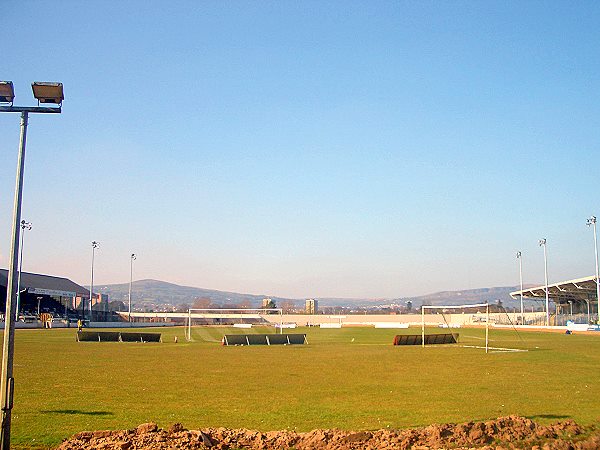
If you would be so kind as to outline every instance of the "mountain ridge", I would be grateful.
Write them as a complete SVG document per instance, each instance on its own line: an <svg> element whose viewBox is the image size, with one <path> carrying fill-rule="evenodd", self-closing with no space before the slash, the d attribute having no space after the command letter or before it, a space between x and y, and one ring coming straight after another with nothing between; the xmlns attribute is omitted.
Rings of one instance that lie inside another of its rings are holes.
<svg viewBox="0 0 600 450"><path fill-rule="evenodd" d="M306 299L279 297L266 294L250 294L180 285L170 282L152 279L135 280L132 284L132 302L135 306L144 308L170 306L176 307L180 306L191 305L198 299L209 299L212 304L222 306L237 305L243 302L248 307L260 307L263 298L270 298L276 303L287 302L301 307ZM494 303L500 301L507 307L516 307L521 300L511 298L508 293L519 289L515 286L500 286L451 291L446 290L418 296L390 298L370 298L314 297L323 306L372 307L394 304L401 305L411 302L414 308L424 304L431 305L455 305L487 302ZM116 283L97 286L98 291L109 296L110 301L128 301L129 283Z"/></svg>

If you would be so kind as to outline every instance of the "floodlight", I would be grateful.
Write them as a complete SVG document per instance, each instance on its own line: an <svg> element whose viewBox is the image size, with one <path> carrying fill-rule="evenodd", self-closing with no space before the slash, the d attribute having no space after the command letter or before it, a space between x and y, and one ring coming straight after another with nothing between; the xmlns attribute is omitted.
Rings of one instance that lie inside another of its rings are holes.
<svg viewBox="0 0 600 450"><path fill-rule="evenodd" d="M14 89L12 81L0 81L0 103L13 103L15 95L14 94Z"/></svg>
<svg viewBox="0 0 600 450"><path fill-rule="evenodd" d="M9 81L0 81L0 103L9 103L9 106L0 106L0 112L21 113L21 124L16 188L13 212L12 241L10 253L12 261L9 267L5 314L3 354L1 365L0 390L0 404L3 405L0 414L0 450L10 449L11 415L13 404L14 380L13 376L14 338L15 321L19 310L20 281L22 254L23 243L19 244L19 223L24 230L30 229L30 223L21 220L21 212L24 160L28 119L29 113L61 113L61 105L64 98L62 83L33 82L32 87L34 96L38 101L38 107L14 106L13 102L15 97L13 83ZM59 107L40 107L40 103L50 103ZM12 284L18 267L19 274L16 283ZM20 238L23 242L23 233Z"/></svg>
<svg viewBox="0 0 600 450"><path fill-rule="evenodd" d="M62 83L52 82L34 82L32 84L33 96L37 99L39 103L50 103L54 104L61 105L63 100L64 100L63 85Z"/></svg>
<svg viewBox="0 0 600 450"><path fill-rule="evenodd" d="M550 325L549 301L548 273L547 262L547 250L546 248L547 242L546 238L543 238L538 241L540 247L543 247L544 257L544 264L545 286L546 320L546 326Z"/></svg>

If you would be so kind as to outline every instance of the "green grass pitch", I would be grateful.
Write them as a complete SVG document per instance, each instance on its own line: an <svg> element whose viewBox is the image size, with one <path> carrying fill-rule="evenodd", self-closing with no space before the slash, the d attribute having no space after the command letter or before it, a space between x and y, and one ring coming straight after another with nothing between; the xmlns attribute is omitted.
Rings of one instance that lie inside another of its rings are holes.
<svg viewBox="0 0 600 450"><path fill-rule="evenodd" d="M77 343L74 329L34 330L17 330L15 350L15 404L13 412L13 444L20 448L54 446L63 439L81 430L132 428L143 422L154 421L164 428L177 421L189 428L216 426L254 428L259 430L333 428L364 430L418 426L434 423L482 420L515 413L545 422L570 417L583 424L595 422L600 415L600 336L541 333L521 333L524 343L519 341L512 331L493 331L491 346L528 347L528 352L487 354L483 351L454 345L423 348L392 346L393 335L401 333L420 333L420 329L392 330L365 328L322 329L304 328L289 331L307 333L308 345L288 346L223 347L219 344L222 334L239 332L273 332L265 329L193 328L194 342L186 342L184 327L149 330L163 333L163 343ZM460 329L460 334L482 343L484 330Z"/></svg>

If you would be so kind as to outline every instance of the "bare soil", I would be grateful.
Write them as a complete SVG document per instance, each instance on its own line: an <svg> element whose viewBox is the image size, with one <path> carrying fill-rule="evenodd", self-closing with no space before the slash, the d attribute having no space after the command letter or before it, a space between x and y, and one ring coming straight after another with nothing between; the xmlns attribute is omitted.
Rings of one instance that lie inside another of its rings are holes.
<svg viewBox="0 0 600 450"><path fill-rule="evenodd" d="M593 426L582 427L570 419L550 425L540 425L529 419L516 416L508 416L489 421L454 424L431 425L423 428L353 432L332 429L316 430L304 433L289 431L262 432L244 429L208 428L197 430L187 430L180 424L174 424L167 430L161 429L154 423L143 424L134 429L117 431L92 431L80 432L60 445L57 450L92 449L96 450L177 449L213 449L217 450L236 449L275 450L288 449L305 450L314 449L332 450L429 449L473 449L590 450L600 449L600 430Z"/></svg>

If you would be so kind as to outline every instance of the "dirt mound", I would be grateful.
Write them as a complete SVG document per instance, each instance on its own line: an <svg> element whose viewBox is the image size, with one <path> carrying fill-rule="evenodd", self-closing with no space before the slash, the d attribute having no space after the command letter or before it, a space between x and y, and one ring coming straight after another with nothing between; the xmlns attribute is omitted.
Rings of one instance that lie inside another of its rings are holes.
<svg viewBox="0 0 600 450"><path fill-rule="evenodd" d="M529 419L516 416L508 416L489 421L436 425L415 429L350 432L337 430L315 430L305 433L286 431L262 432L244 429L210 428L199 430L187 430L180 424L174 424L167 430L161 429L154 423L143 424L132 430L81 432L61 444L58 450L90 449L119 450L154 449L213 449L217 450L234 449L277 450L293 448L299 450L319 449L327 450L442 449L480 449L585 450L600 449L600 432L592 428L585 428L569 420L546 426L537 424Z"/></svg>

